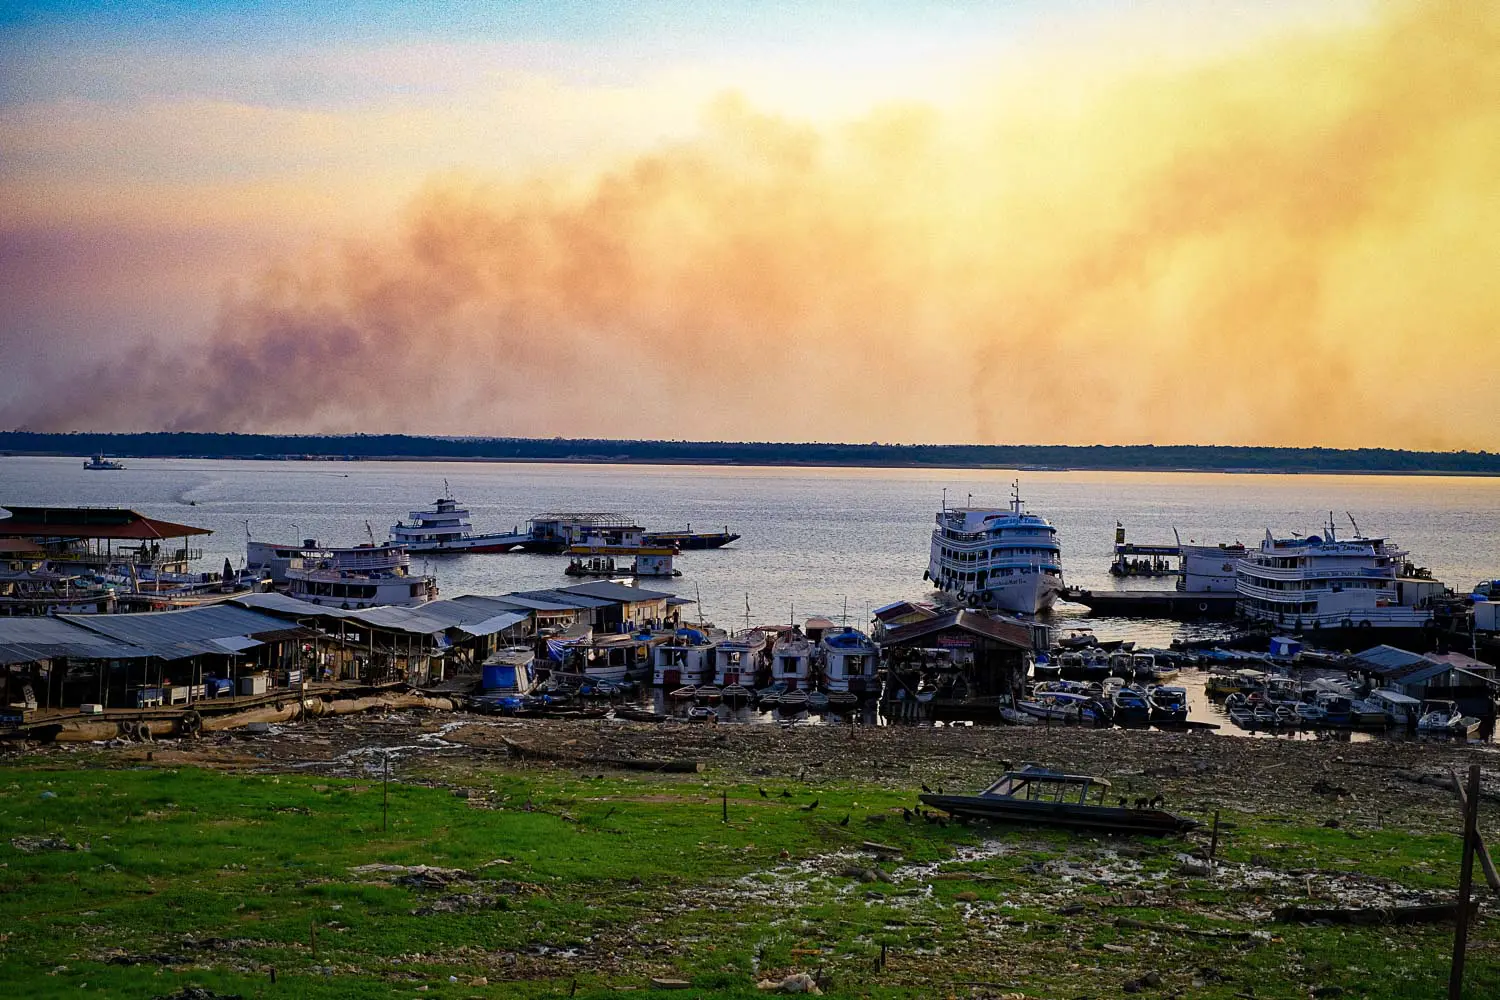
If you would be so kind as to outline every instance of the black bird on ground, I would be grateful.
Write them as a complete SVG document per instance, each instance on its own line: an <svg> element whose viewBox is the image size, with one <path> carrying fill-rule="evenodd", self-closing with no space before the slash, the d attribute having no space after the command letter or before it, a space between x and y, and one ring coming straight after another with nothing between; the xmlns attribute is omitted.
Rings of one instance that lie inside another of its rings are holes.
<svg viewBox="0 0 1500 1000"><path fill-rule="evenodd" d="M785 798L791 798L793 794L789 791L784 789L780 794L780 797Z"/></svg>
<svg viewBox="0 0 1500 1000"><path fill-rule="evenodd" d="M1147 807L1150 801L1145 797L1137 797L1134 801L1134 807L1138 809L1143 809Z"/></svg>
<svg viewBox="0 0 1500 1000"><path fill-rule="evenodd" d="M925 793L932 793L932 789L928 787L924 782L921 786L921 790Z"/></svg>
<svg viewBox="0 0 1500 1000"><path fill-rule="evenodd" d="M912 821L912 814L911 810L904 807L902 807L902 813L904 822L909 823Z"/></svg>
<svg viewBox="0 0 1500 1000"><path fill-rule="evenodd" d="M761 798L765 799L770 797L764 788L758 788L759 793Z"/></svg>
<svg viewBox="0 0 1500 1000"><path fill-rule="evenodd" d="M936 793L940 795L941 795L945 794L943 788L939 786Z"/></svg>
<svg viewBox="0 0 1500 1000"><path fill-rule="evenodd" d="M1158 794L1151 799L1150 798L1148 805L1152 808L1158 808L1164 806L1165 802L1164 797L1160 794Z"/></svg>
<svg viewBox="0 0 1500 1000"><path fill-rule="evenodd" d="M838 825L842 827L847 827L850 819L851 814L847 814L844 818L839 821Z"/></svg>
<svg viewBox="0 0 1500 1000"><path fill-rule="evenodd" d="M1128 805L1128 799L1122 796L1118 800L1118 804L1119 808L1126 808Z"/></svg>
<svg viewBox="0 0 1500 1000"><path fill-rule="evenodd" d="M811 811L817 808L820 800L816 799L813 802L806 806L802 807L804 811Z"/></svg>

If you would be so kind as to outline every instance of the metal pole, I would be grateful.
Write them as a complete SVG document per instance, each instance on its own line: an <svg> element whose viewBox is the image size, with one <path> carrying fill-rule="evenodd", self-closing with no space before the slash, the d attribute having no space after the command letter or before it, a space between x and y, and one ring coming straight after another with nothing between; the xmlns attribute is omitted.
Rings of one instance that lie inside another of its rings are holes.
<svg viewBox="0 0 1500 1000"><path fill-rule="evenodd" d="M1465 812L1461 873L1453 955L1451 964L1448 991L1449 1000L1461 1000L1473 873L1474 843L1476 838L1478 805L1480 794L1480 767L1472 764L1469 772L1468 795Z"/></svg>

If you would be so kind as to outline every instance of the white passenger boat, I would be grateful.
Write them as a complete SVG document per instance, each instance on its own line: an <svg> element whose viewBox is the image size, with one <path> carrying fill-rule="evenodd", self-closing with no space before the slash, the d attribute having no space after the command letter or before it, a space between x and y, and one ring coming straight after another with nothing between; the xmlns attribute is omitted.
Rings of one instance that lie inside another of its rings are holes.
<svg viewBox="0 0 1500 1000"><path fill-rule="evenodd" d="M508 552L524 543L528 536L518 532L477 534L473 531L469 511L458 506L445 481L444 495L436 499L431 509L409 511L409 523L400 520L390 528L392 542L406 546L410 552L430 554L471 554Z"/></svg>
<svg viewBox="0 0 1500 1000"><path fill-rule="evenodd" d="M714 668L713 683L723 688L739 684L749 689L758 682L758 677L765 662L769 640L765 632L759 629L748 629L729 637L719 643L713 653Z"/></svg>
<svg viewBox="0 0 1500 1000"><path fill-rule="evenodd" d="M862 693L873 688L878 662L878 652L876 646L864 632L851 627L839 627L825 630L819 641L818 647L822 661L825 689L830 692L849 692Z"/></svg>
<svg viewBox="0 0 1500 1000"><path fill-rule="evenodd" d="M684 685L711 685L714 681L714 653L725 637L722 631L680 627L668 641L653 649L653 685L661 687L675 688Z"/></svg>
<svg viewBox="0 0 1500 1000"><path fill-rule="evenodd" d="M438 587L432 575L410 573L410 555L404 546L384 542L380 545L366 544L349 548L319 547L302 548L289 558L284 574L288 595L313 604L345 609L361 609L380 606L416 606L436 598Z"/></svg>
<svg viewBox="0 0 1500 1000"><path fill-rule="evenodd" d="M780 682L787 684L788 691L806 690L812 675L812 665L816 647L800 630L795 628L782 634L774 643L772 654L771 679L773 683Z"/></svg>
<svg viewBox="0 0 1500 1000"><path fill-rule="evenodd" d="M1435 700L1423 703L1417 729L1420 734L1466 737L1473 734L1478 728L1480 723L1477 718L1464 716L1455 702Z"/></svg>
<svg viewBox="0 0 1500 1000"><path fill-rule="evenodd" d="M1029 614L1052 608L1063 587L1061 552L1055 529L1046 519L1026 511L1016 482L1010 508L945 508L936 515L936 526L932 532L929 565L923 578L966 605Z"/></svg>
<svg viewBox="0 0 1500 1000"><path fill-rule="evenodd" d="M1416 629L1433 624L1433 603L1444 595L1444 585L1406 560L1408 554L1382 538L1356 535L1340 540L1331 517L1323 536L1316 535L1275 538L1268 529L1260 546L1237 563L1237 612L1245 618L1303 629Z"/></svg>
<svg viewBox="0 0 1500 1000"><path fill-rule="evenodd" d="M83 468L89 470L106 470L111 471L124 470L125 466L122 462L106 458L101 454L96 454L83 463Z"/></svg>

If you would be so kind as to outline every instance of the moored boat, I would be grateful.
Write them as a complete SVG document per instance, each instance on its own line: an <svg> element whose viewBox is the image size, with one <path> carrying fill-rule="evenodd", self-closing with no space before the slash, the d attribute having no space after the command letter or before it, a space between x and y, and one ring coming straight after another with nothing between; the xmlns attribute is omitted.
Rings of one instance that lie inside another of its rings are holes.
<svg viewBox="0 0 1500 1000"><path fill-rule="evenodd" d="M923 578L964 605L1031 615L1051 608L1063 590L1061 551L1055 528L1044 518L1027 512L1016 482L1008 508L945 508L936 515L936 526L931 534L929 566Z"/></svg>
<svg viewBox="0 0 1500 1000"><path fill-rule="evenodd" d="M1162 685L1153 688L1147 693L1150 706L1150 721L1156 725L1180 725L1188 720L1187 692L1184 687Z"/></svg>
<svg viewBox="0 0 1500 1000"><path fill-rule="evenodd" d="M435 500L433 508L409 511L410 523L399 521L389 529L392 542L405 546L409 551L421 554L459 554L504 553L516 548L526 539L520 532L476 534L472 528L469 511L459 506L444 482L444 494Z"/></svg>
<svg viewBox="0 0 1500 1000"><path fill-rule="evenodd" d="M953 795L925 793L919 797L924 804L954 815L990 820L1129 833L1168 835L1185 833L1200 825L1197 821L1152 808L1134 809L1104 805L1105 797L1113 785L1106 779L1093 776L1068 774L1036 766L1029 766L1019 770L1007 772L997 782L975 795Z"/></svg>

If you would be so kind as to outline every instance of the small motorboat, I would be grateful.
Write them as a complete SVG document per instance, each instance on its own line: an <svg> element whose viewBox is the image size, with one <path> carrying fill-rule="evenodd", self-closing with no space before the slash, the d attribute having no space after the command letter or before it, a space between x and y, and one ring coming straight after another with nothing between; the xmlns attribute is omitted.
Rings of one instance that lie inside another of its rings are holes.
<svg viewBox="0 0 1500 1000"><path fill-rule="evenodd" d="M1036 681L1056 680L1062 677L1064 672L1064 664L1070 662L1074 664L1075 676L1081 674L1082 656L1076 653L1064 653L1056 661L1044 654L1038 655L1033 664L1031 673Z"/></svg>
<svg viewBox="0 0 1500 1000"><path fill-rule="evenodd" d="M705 685L697 688L695 693L694 700L701 705L711 705L718 704L722 699L722 692L720 688L712 685Z"/></svg>
<svg viewBox="0 0 1500 1000"><path fill-rule="evenodd" d="M1115 690L1112 698L1114 723L1124 727L1143 727L1149 725L1151 720L1151 709L1143 692L1132 686L1121 686Z"/></svg>
<svg viewBox="0 0 1500 1000"><path fill-rule="evenodd" d="M687 711L686 716L690 721L706 721L718 718L718 713L716 709L706 706L694 706Z"/></svg>
<svg viewBox="0 0 1500 1000"><path fill-rule="evenodd" d="M783 681L778 681L758 690L756 694L758 705L762 708L769 708L776 707L779 703L781 695L787 692L789 685Z"/></svg>
<svg viewBox="0 0 1500 1000"><path fill-rule="evenodd" d="M1188 718L1187 692L1185 688L1176 686L1158 686L1148 690L1148 699L1150 706L1150 720L1154 725L1179 725L1186 722Z"/></svg>
<svg viewBox="0 0 1500 1000"><path fill-rule="evenodd" d="M697 694L697 687L690 685L686 685L675 689L667 695L669 699L681 701L691 701L695 699Z"/></svg>
<svg viewBox="0 0 1500 1000"><path fill-rule="evenodd" d="M826 711L830 704L830 698L828 694L820 690L816 690L807 693L807 706L810 711L817 712Z"/></svg>
<svg viewBox="0 0 1500 1000"><path fill-rule="evenodd" d="M1038 720L1025 712L1008 705L999 708L999 716L1003 723L1012 725L1031 726L1038 724Z"/></svg>
<svg viewBox="0 0 1500 1000"><path fill-rule="evenodd" d="M1065 637L1058 640L1057 644L1065 650L1077 650L1097 646L1098 640L1089 629L1078 629L1072 631Z"/></svg>
<svg viewBox="0 0 1500 1000"><path fill-rule="evenodd" d="M1322 707L1314 703L1306 702L1300 702L1293 708L1300 723L1309 726L1317 726L1325 724L1327 713Z"/></svg>
<svg viewBox="0 0 1500 1000"><path fill-rule="evenodd" d="M1477 731L1480 721L1476 718L1462 715L1456 703L1451 701L1430 701L1423 704L1422 709L1423 713L1417 721L1417 732L1422 735L1467 737Z"/></svg>
<svg viewBox="0 0 1500 1000"><path fill-rule="evenodd" d="M1105 797L1112 786L1108 780L1093 776L1068 774L1033 765L1005 773L997 782L974 796L923 793L919 798L925 804L953 815L1000 821L1125 833L1172 835L1185 833L1199 826L1198 821L1156 809L1134 809L1104 805Z"/></svg>
<svg viewBox="0 0 1500 1000"><path fill-rule="evenodd" d="M798 711L808 707L809 696L805 691L797 690L790 690L780 695L777 704L782 710L791 711Z"/></svg>
<svg viewBox="0 0 1500 1000"><path fill-rule="evenodd" d="M738 708L747 705L754 697L753 692L739 684L730 684L723 688L721 694L723 703L733 708Z"/></svg>
<svg viewBox="0 0 1500 1000"><path fill-rule="evenodd" d="M846 691L838 691L828 693L828 699L830 707L839 708L846 708L854 706L858 704L858 695L852 692Z"/></svg>

